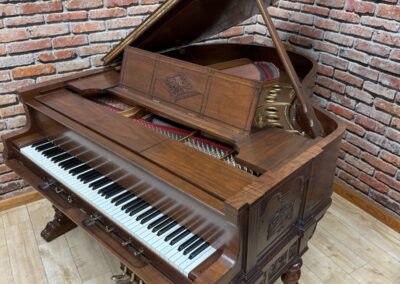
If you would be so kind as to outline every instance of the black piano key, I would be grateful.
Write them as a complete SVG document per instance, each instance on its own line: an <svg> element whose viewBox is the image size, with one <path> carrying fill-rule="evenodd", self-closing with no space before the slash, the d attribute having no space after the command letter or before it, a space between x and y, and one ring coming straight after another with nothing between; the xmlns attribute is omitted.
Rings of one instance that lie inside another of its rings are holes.
<svg viewBox="0 0 400 284"><path fill-rule="evenodd" d="M117 191L112 192L104 197L106 197L106 199L115 198L120 196L124 194L125 192L126 194L126 189L122 187L121 188L120 190L115 190Z"/></svg>
<svg viewBox="0 0 400 284"><path fill-rule="evenodd" d="M79 175L78 176L77 178L83 182L86 183L89 181L93 181L96 178L101 177L101 176L97 171L93 169L93 170L88 171Z"/></svg>
<svg viewBox="0 0 400 284"><path fill-rule="evenodd" d="M202 245L190 254L189 257L190 260L194 259L194 258L207 248L208 248L209 244L207 243L205 243Z"/></svg>
<svg viewBox="0 0 400 284"><path fill-rule="evenodd" d="M176 225L178 224L176 222L172 222L166 226L159 231L157 233L158 236L161 236Z"/></svg>
<svg viewBox="0 0 400 284"><path fill-rule="evenodd" d="M201 239L199 239L184 250L183 254L186 255L202 244L204 241Z"/></svg>
<svg viewBox="0 0 400 284"><path fill-rule="evenodd" d="M75 176L76 175L80 174L81 173L90 169L91 169L90 167L85 164L82 165L78 167L74 168L68 172Z"/></svg>
<svg viewBox="0 0 400 284"><path fill-rule="evenodd" d="M35 149L40 152L50 148L55 147L55 146L56 145L51 142L47 143L46 143L42 145L36 147Z"/></svg>
<svg viewBox="0 0 400 284"><path fill-rule="evenodd" d="M147 217L152 216L154 214L156 215L154 216L153 216L154 218L157 215L161 214L160 213L156 208L152 208L151 210L144 212L146 213L141 214L138 216L137 216L136 220L139 221L143 219L147 219ZM143 224L142 222L141 224Z"/></svg>
<svg viewBox="0 0 400 284"><path fill-rule="evenodd" d="M113 183L109 185L102 188L98 191L98 194L103 195L103 193L117 188L119 187L119 185L115 183Z"/></svg>
<svg viewBox="0 0 400 284"><path fill-rule="evenodd" d="M83 163L79 161L70 161L70 162L66 164L62 164L64 165L60 167L66 171L68 171L76 168L83 165Z"/></svg>
<svg viewBox="0 0 400 284"><path fill-rule="evenodd" d="M171 240L170 245L174 245L175 244L188 235L190 232L191 231L187 230L185 231L182 233L181 233L173 239Z"/></svg>
<svg viewBox="0 0 400 284"><path fill-rule="evenodd" d="M60 167L67 170L74 166L74 164L77 165L83 162L81 162L81 161L76 158L72 158L72 159L64 161L63 161L60 163L59 164Z"/></svg>
<svg viewBox="0 0 400 284"><path fill-rule="evenodd" d="M86 184L96 180L102 177L103 175L96 171L96 172L90 175L82 181Z"/></svg>
<svg viewBox="0 0 400 284"><path fill-rule="evenodd" d="M117 194L121 193L121 192L125 191L125 188L121 187L114 189L108 192L103 194L106 200L107 199L108 199L116 195Z"/></svg>
<svg viewBox="0 0 400 284"><path fill-rule="evenodd" d="M134 194L130 194L123 197L120 197L120 196L113 198L115 199L118 201L114 201L116 206L119 206L123 204L136 197Z"/></svg>
<svg viewBox="0 0 400 284"><path fill-rule="evenodd" d="M130 208L141 202L145 202L142 199L138 198L126 204L124 204L121 208L121 210L125 210L126 213L128 213Z"/></svg>
<svg viewBox="0 0 400 284"><path fill-rule="evenodd" d="M57 147L57 148L50 149L43 152L42 153L45 157L50 158L63 153L66 152L60 148Z"/></svg>
<svg viewBox="0 0 400 284"><path fill-rule="evenodd" d="M95 181L89 184L89 188L90 187L94 189L96 189L110 183L112 181L106 177L103 178L97 181Z"/></svg>
<svg viewBox="0 0 400 284"><path fill-rule="evenodd" d="M55 163L57 163L66 159L72 157L69 153L66 153L62 154L58 156L52 158L51 160Z"/></svg>
<svg viewBox="0 0 400 284"><path fill-rule="evenodd" d="M145 224L151 221L156 219L161 216L161 214L157 209L157 211L153 213L142 219L141 224Z"/></svg>
<svg viewBox="0 0 400 284"><path fill-rule="evenodd" d="M195 236L192 237L179 246L178 251L182 251L184 249L189 246L196 241L200 239L195 235Z"/></svg>
<svg viewBox="0 0 400 284"><path fill-rule="evenodd" d="M175 237L179 234L183 232L185 230L187 230L183 227L182 227L180 228L179 228L165 237L165 241L167 242Z"/></svg>
<svg viewBox="0 0 400 284"><path fill-rule="evenodd" d="M42 146L41 145L49 142L48 139L45 139L41 140L32 144L31 146L34 148L38 146Z"/></svg>
<svg viewBox="0 0 400 284"><path fill-rule="evenodd" d="M57 146L54 147L52 147L41 152L43 155L46 155L50 153L50 154L56 152L61 151L59 150L63 150Z"/></svg>
<svg viewBox="0 0 400 284"><path fill-rule="evenodd" d="M150 223L147 228L150 229L151 229L156 226L170 218L167 217L169 216L164 216L160 218L159 218L156 220Z"/></svg>
<svg viewBox="0 0 400 284"><path fill-rule="evenodd" d="M152 229L152 232L155 232L153 233L157 232L162 229L170 223L174 221L170 219L168 219L164 221L156 226Z"/></svg>
<svg viewBox="0 0 400 284"><path fill-rule="evenodd" d="M132 210L130 210L129 215L132 216L148 208L149 206L150 208L150 204L149 204L145 202L142 205L138 206L136 206L136 208Z"/></svg>
<svg viewBox="0 0 400 284"><path fill-rule="evenodd" d="M77 177L77 179L82 180L86 178L95 173L96 173L96 170L92 169L91 170L80 174Z"/></svg>
<svg viewBox="0 0 400 284"><path fill-rule="evenodd" d="M129 191L128 191L123 194L113 198L111 201L111 203L115 203L116 206L120 205L117 203L122 202L119 204L123 204L122 203L127 201L128 200L133 197L133 194Z"/></svg>

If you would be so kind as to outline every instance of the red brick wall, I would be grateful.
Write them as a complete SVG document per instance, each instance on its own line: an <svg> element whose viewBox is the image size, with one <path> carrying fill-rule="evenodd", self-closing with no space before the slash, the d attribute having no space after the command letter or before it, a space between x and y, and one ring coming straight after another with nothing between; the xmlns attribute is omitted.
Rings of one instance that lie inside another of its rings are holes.
<svg viewBox="0 0 400 284"><path fill-rule="evenodd" d="M298 0L286 1L280 0L270 10L282 38L298 50L316 59L319 63L315 101L347 122L348 126L337 170L338 179L400 215L400 78L400 0L384 0L379 3L356 0ZM101 57L130 30L139 24L162 0L116 0L18 1L1 1L0 8L0 86L0 135L22 126L25 121L22 109L15 95L16 88L99 66ZM240 25L222 33L212 40L221 41L272 44L259 17L255 17ZM10 192L25 186L6 166L0 164L0 193L4 197Z"/></svg>

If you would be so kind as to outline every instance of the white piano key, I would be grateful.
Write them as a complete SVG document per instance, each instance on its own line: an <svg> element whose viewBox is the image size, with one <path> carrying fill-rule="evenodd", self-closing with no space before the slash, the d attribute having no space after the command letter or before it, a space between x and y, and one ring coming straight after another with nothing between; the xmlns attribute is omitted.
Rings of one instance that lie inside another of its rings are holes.
<svg viewBox="0 0 400 284"><path fill-rule="evenodd" d="M193 259L192 260L188 259L188 260L185 264L187 265L181 265L181 270L184 274L188 276L190 272L202 263L216 251L212 246L210 246L207 248L196 257Z"/></svg>

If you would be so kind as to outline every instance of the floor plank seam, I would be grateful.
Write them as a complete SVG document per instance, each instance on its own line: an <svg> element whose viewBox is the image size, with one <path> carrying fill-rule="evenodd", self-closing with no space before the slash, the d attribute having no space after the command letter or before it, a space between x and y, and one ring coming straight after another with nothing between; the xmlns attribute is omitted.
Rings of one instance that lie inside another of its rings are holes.
<svg viewBox="0 0 400 284"><path fill-rule="evenodd" d="M6 238L6 245L8 257L8 260L9 266L11 270L11 274L13 279L13 283L15 283L15 281L12 269L11 260L10 254L7 241L7 236Z"/></svg>
<svg viewBox="0 0 400 284"><path fill-rule="evenodd" d="M28 206L25 206L29 217L29 221L34 235L36 245L37 245L38 250L40 257L40 258L43 268L44 274L45 272L47 284L49 284L48 281L48 277L44 262L43 261L42 253L41 253L39 244L34 227L31 216L30 209L29 211Z"/></svg>

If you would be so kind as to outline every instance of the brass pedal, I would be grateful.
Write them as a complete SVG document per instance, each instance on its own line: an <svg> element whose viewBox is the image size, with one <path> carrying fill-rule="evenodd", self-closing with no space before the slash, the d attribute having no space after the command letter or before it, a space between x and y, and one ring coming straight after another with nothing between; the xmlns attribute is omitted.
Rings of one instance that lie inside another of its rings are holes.
<svg viewBox="0 0 400 284"><path fill-rule="evenodd" d="M134 283L131 280L132 277L129 276L127 272L127 267L125 266L123 271L122 274L113 275L111 278L111 280L118 284L125 284Z"/></svg>

